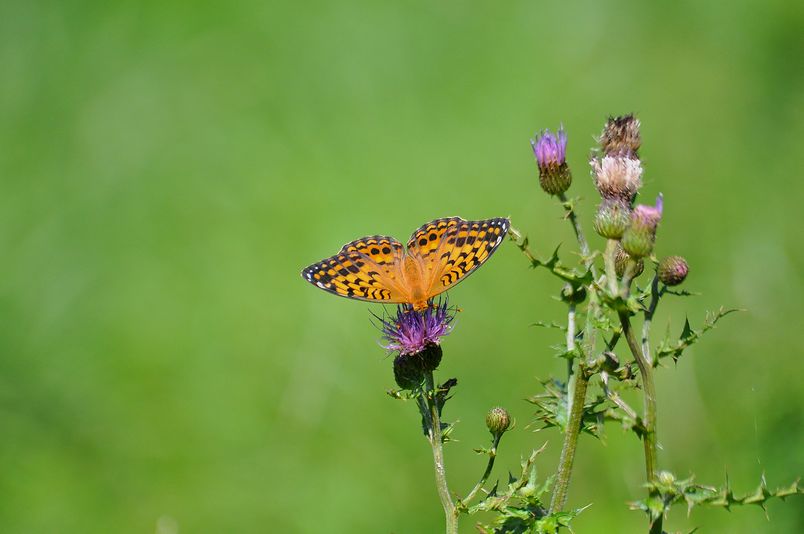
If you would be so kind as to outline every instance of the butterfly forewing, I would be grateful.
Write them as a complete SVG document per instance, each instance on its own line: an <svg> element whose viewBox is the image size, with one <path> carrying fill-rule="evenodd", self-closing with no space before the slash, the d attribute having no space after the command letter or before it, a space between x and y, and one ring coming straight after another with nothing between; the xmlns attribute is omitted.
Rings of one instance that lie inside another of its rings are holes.
<svg viewBox="0 0 804 534"><path fill-rule="evenodd" d="M413 234L408 244L408 253L421 259L423 266L426 292L429 299L450 288L473 272L489 258L497 248L508 230L509 222L505 217L478 221L467 221L456 217L436 220L423 226Z"/></svg>
<svg viewBox="0 0 804 534"><path fill-rule="evenodd" d="M338 254L309 266L302 271L302 276L311 283L326 291L353 299L391 303L403 303L409 300L400 276L400 267L404 252L402 244L388 236L370 236L345 244Z"/></svg>

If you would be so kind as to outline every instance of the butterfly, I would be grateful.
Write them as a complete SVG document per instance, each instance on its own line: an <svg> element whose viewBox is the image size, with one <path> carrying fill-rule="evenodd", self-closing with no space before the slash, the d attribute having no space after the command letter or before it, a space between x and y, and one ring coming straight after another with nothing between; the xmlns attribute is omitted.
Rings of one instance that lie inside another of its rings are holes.
<svg viewBox="0 0 804 534"><path fill-rule="evenodd" d="M501 243L510 226L508 218L497 218L475 221L468 221L458 217L437 219L422 226L412 234L406 246L391 237L378 235L365 237L345 244L338 254L311 265L301 272L304 279L325 291L352 299L375 302L412 305L414 310L428 309L430 299L455 285L487 261Z"/></svg>

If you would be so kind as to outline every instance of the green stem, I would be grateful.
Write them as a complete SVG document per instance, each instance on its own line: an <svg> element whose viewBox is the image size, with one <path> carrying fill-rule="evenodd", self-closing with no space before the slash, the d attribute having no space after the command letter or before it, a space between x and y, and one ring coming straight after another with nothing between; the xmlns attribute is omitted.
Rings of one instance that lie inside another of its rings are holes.
<svg viewBox="0 0 804 534"><path fill-rule="evenodd" d="M575 349L576 321L576 307L575 303L569 303L568 308L567 331L566 340L567 352L572 353ZM572 400L576 380L573 368L574 358L567 358L567 377L568 399ZM571 411L571 403L568 406L568 411Z"/></svg>
<svg viewBox="0 0 804 534"><path fill-rule="evenodd" d="M645 460L646 478L650 483L656 480L657 445L656 438L656 400L655 387L653 379L653 368L645 358L631 325L627 312L621 311L619 316L623 329L623 334L639 368L642 380L644 411L643 422L645 429L645 434L643 438L643 444ZM662 530L663 515L659 516L651 522L650 534L661 534Z"/></svg>
<svg viewBox="0 0 804 534"><path fill-rule="evenodd" d="M651 284L651 301L648 308L644 311L644 318L642 332L642 350L646 360L649 365L653 366L653 361L650 348L649 337L652 320L660 298L662 294L660 291L658 286L659 282L658 275L655 275Z"/></svg>
<svg viewBox="0 0 804 534"><path fill-rule="evenodd" d="M615 265L615 258L618 241L613 239L608 239L604 256L605 271L609 289L612 297L615 297L618 293L618 282Z"/></svg>
<svg viewBox="0 0 804 534"><path fill-rule="evenodd" d="M468 504L476 495L480 489L484 486L493 469L496 457L496 451L503 433L495 434L493 440L491 449L489 451L489 459L484 473L474 487L465 498L459 502L463 505Z"/></svg>
<svg viewBox="0 0 804 534"><path fill-rule="evenodd" d="M458 534L458 511L452 499L447 482L445 471L441 425L433 376L432 372L426 372L425 377L425 390L423 394L426 405L427 413L425 420L428 427L428 440L431 445L433 456L437 490L444 510L446 534Z"/></svg>
<svg viewBox="0 0 804 534"><path fill-rule="evenodd" d="M585 366L579 361L579 368L576 377L575 387L572 402L572 406L559 462L559 466L550 506L549 513L554 513L562 510L566 502L568 489L579 435L582 424L585 400L588 383L588 377L585 371Z"/></svg>
<svg viewBox="0 0 804 534"><path fill-rule="evenodd" d="M584 265L591 270L592 274L596 278L596 270L592 264L592 259L590 255L590 250L579 221L571 204L568 200L565 193L560 193L559 197L570 221L576 236L582 256L582 260Z"/></svg>

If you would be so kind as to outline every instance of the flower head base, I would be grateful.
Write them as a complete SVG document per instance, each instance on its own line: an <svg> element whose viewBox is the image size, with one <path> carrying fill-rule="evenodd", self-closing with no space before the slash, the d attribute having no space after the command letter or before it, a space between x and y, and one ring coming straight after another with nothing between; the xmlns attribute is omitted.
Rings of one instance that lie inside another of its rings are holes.
<svg viewBox="0 0 804 534"><path fill-rule="evenodd" d="M643 170L639 159L627 157L611 156L607 155L601 159L594 159L590 161L596 186L602 197L606 199L622 199L630 204L642 183L641 179Z"/></svg>
<svg viewBox="0 0 804 534"><path fill-rule="evenodd" d="M594 222L594 226L597 233L603 237L610 239L620 239L631 222L631 211L630 204L622 199L618 198L604 198L598 209Z"/></svg>
<svg viewBox="0 0 804 534"><path fill-rule="evenodd" d="M684 258L680 256L670 256L662 259L659 263L657 270L659 280L668 286L673 286L681 284L686 278L689 272L688 264Z"/></svg>
<svg viewBox="0 0 804 534"><path fill-rule="evenodd" d="M566 156L567 136L562 127L554 134L546 129L531 142L540 173L540 185L545 192L552 195L557 195L565 192L571 185L572 177L566 162Z"/></svg>
<svg viewBox="0 0 804 534"><path fill-rule="evenodd" d="M636 259L649 256L652 251L655 240L656 229L662 216L663 206L663 201L661 193L657 198L655 206L639 205L634 208L632 215L632 221L631 225L622 237L621 243L625 252Z"/></svg>
<svg viewBox="0 0 804 534"><path fill-rule="evenodd" d="M510 414L503 407L495 407L488 412L486 416L486 426L494 436L501 435L509 429L511 422Z"/></svg>
<svg viewBox="0 0 804 534"><path fill-rule="evenodd" d="M430 346L440 344L440 339L451 332L452 328L451 324L455 315L455 309L448 306L446 299L444 299L422 311L415 311L410 306L402 305L397 308L396 314L380 320L384 343L383 347L390 351L398 351L401 356L420 353Z"/></svg>
<svg viewBox="0 0 804 534"><path fill-rule="evenodd" d="M631 114L618 117L610 117L607 121L600 139L600 144L603 151L604 155L622 156L636 158L638 150L641 144L641 139L639 130L640 126L640 122Z"/></svg>
<svg viewBox="0 0 804 534"><path fill-rule="evenodd" d="M644 261L641 259L635 259L622 249L622 246L618 244L615 256L615 271L618 277L623 277L630 262L634 261L631 274L632 278L638 277L644 270Z"/></svg>

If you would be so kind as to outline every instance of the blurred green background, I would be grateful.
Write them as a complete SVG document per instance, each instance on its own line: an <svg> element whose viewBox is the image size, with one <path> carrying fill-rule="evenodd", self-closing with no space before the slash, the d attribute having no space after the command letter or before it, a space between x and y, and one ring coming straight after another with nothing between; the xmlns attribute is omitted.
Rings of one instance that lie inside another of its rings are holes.
<svg viewBox="0 0 804 534"><path fill-rule="evenodd" d="M8 533L437 532L443 528L427 444L419 432L415 407L384 395L393 385L390 360L379 346L366 304L333 297L304 283L298 271L358 236L380 232L404 239L421 223L445 215L479 218L508 215L543 255L561 241L571 262L574 239L558 205L540 192L528 139L537 129L564 124L570 135L569 159L586 224L596 202L585 159L607 115L636 111L643 122L646 198L666 194L657 253L686 255L693 269L686 287L703 296L663 304L656 328L681 330L685 309L694 325L720 304L744 308L658 377L661 465L713 485L728 471L737 492L751 491L764 471L771 486L788 483L804 471L802 311L804 255L801 245L804 155L804 8L788 0L716 2L462 2L448 1L168 2L45 2L9 0L0 3L0 251L0 531ZM441 375L461 381L446 416L461 421L446 455L452 489L465 494L484 467L471 448L486 445L485 410L506 405L520 424L503 442L497 475L516 469L520 455L549 441L539 465L544 476L552 473L561 444L558 433L525 431L533 410L522 399L538 391L537 378L564 370L550 348L562 334L528 326L538 320L561 320L565 309L552 298L560 288L546 272L529 270L520 252L507 243L479 273L450 293L463 311L445 346ZM569 504L593 504L574 524L578 532L642 532L645 518L623 504L643 492L639 441L612 426L605 445L582 437ZM755 508L674 513L669 525L674 530L741 533L802 531L804 522L802 499L769 505L770 522Z"/></svg>

